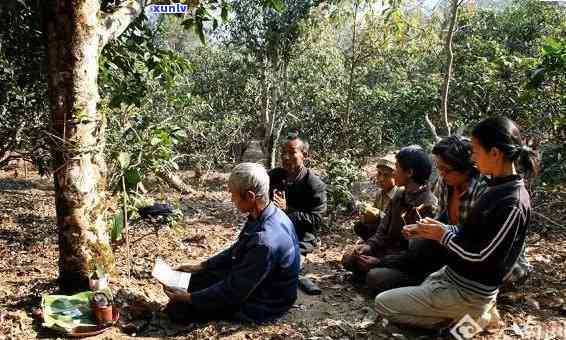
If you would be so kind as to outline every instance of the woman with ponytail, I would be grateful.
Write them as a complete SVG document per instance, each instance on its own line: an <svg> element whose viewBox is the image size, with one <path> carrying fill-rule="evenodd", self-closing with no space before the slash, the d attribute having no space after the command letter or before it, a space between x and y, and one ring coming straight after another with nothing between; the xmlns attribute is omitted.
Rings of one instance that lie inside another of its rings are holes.
<svg viewBox="0 0 566 340"><path fill-rule="evenodd" d="M390 290L379 294L375 301L376 310L385 318L391 321L426 328L439 328L458 321L467 315L484 327L497 319L496 297L505 277L509 274L520 255L524 245L531 211L530 198L525 186L522 176L532 176L538 174L538 159L536 153L524 144L519 130L514 122L504 117L487 118L475 126L472 132L472 158L481 173L490 177L487 190L473 206L464 223L460 226L444 224L431 218L421 219L416 225L406 226L403 232L406 238L422 238L437 241L447 249L447 265L431 275L419 286L407 287Z"/></svg>

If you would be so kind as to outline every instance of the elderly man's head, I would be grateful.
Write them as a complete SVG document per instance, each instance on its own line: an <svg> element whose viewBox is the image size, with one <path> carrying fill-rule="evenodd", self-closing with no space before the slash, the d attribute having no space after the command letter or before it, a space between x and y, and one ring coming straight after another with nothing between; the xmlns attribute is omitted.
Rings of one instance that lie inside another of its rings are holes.
<svg viewBox="0 0 566 340"><path fill-rule="evenodd" d="M228 187L231 194L232 203L243 213L254 213L263 208L269 201L269 177L264 167L261 164L245 162L237 165L232 171L228 181Z"/></svg>
<svg viewBox="0 0 566 340"><path fill-rule="evenodd" d="M298 137L294 136L288 138L286 142L282 145L281 149L281 153L282 167L286 170L291 174L297 174L304 165L304 161L308 154L309 144Z"/></svg>

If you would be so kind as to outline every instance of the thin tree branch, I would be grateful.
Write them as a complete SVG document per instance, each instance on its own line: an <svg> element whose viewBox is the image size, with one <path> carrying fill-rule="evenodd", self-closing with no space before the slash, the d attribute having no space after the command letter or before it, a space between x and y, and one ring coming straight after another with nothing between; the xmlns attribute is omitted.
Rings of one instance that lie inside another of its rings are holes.
<svg viewBox="0 0 566 340"><path fill-rule="evenodd" d="M447 34L445 46L445 51L447 60L446 71L441 93L441 103L442 121L446 130L447 135L451 134L448 118L448 102L450 82L452 75L454 55L453 50L453 37L455 32L455 28L457 23L458 9L462 2L457 0L453 0L451 4L450 19L448 34Z"/></svg>
<svg viewBox="0 0 566 340"><path fill-rule="evenodd" d="M136 18L143 12L146 2L145 0L129 0L120 5L113 13L101 13L99 25L100 48L103 48L110 40L115 38L122 34L125 30L132 22Z"/></svg>
<svg viewBox="0 0 566 340"><path fill-rule="evenodd" d="M435 142L437 142L441 139L438 135L436 129L436 128L430 119L428 113L425 113L425 120L428 126L430 131L433 136Z"/></svg>

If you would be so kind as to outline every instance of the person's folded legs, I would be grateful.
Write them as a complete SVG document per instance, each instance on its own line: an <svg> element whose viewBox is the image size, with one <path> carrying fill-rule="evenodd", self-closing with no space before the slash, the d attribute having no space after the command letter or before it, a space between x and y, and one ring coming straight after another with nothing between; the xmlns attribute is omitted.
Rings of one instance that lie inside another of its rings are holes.
<svg viewBox="0 0 566 340"><path fill-rule="evenodd" d="M389 268L373 268L367 273L366 282L367 286L373 294L377 294L387 290L407 286L415 283L410 280L410 278L408 274L398 270Z"/></svg>

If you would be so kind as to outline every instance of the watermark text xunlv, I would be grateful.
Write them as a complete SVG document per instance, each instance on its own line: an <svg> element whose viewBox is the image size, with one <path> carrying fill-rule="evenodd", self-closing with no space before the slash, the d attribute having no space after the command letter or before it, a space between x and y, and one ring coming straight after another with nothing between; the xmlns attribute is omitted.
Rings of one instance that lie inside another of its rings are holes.
<svg viewBox="0 0 566 340"><path fill-rule="evenodd" d="M166 5L153 4L148 6L149 9L151 13L165 13L167 14L186 13L188 8L188 5L179 3L174 3Z"/></svg>

